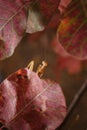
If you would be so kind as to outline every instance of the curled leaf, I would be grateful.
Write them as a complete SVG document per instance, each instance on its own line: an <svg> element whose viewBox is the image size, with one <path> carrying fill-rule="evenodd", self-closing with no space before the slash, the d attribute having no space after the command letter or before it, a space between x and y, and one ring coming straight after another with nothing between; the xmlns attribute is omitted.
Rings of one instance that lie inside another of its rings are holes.
<svg viewBox="0 0 87 130"><path fill-rule="evenodd" d="M44 27L41 21L41 16L40 12L38 12L30 8L29 11L27 23L27 27L26 32L29 33L34 33L38 31L43 31L44 29Z"/></svg>

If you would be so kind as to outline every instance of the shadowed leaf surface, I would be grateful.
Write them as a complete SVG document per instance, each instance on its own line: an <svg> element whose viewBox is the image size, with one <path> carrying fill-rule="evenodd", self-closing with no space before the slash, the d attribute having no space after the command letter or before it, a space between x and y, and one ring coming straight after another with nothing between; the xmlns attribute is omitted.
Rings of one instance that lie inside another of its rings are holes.
<svg viewBox="0 0 87 130"><path fill-rule="evenodd" d="M42 13L46 20L47 18L48 22L54 14L58 12L58 7L60 0L40 0L39 3L40 9Z"/></svg>
<svg viewBox="0 0 87 130"><path fill-rule="evenodd" d="M69 54L76 57L76 58L83 59L87 59L87 37L86 39L87 31L87 7L86 9L87 2L83 0L75 0L77 1L72 1L69 5L65 12L63 16L63 18L60 23L58 30L58 40L60 43Z"/></svg>

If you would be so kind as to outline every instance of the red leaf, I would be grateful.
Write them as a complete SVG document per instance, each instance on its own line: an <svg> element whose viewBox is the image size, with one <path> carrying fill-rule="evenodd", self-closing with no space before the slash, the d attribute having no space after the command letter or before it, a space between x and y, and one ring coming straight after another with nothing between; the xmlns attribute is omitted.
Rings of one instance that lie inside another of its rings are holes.
<svg viewBox="0 0 87 130"><path fill-rule="evenodd" d="M63 57L65 57L69 56L69 55L61 45L58 40L57 37L54 37L53 41L52 42L52 47L56 53Z"/></svg>
<svg viewBox="0 0 87 130"><path fill-rule="evenodd" d="M81 70L81 64L80 60L78 60L72 57L68 56L66 57L60 57L58 60L58 67L61 71L66 70L67 70L69 74L76 74L80 72Z"/></svg>
<svg viewBox="0 0 87 130"><path fill-rule="evenodd" d="M58 12L58 7L60 0L48 0L50 1L44 0L40 0L39 2L40 8L42 13L48 21L49 21L54 14Z"/></svg>
<svg viewBox="0 0 87 130"><path fill-rule="evenodd" d="M50 21L46 27L46 29L57 28L60 22L60 16L59 12L55 14L54 15L50 20Z"/></svg>
<svg viewBox="0 0 87 130"><path fill-rule="evenodd" d="M76 1L72 1L71 3L64 14L64 16L62 20L61 21L60 25L58 29L58 40L59 40L61 44L68 53L73 56L80 59L87 59L87 37L86 39L87 31L87 17L86 19L87 15L86 10L87 10L85 5L87 4L86 1L82 1L78 0Z"/></svg>
<svg viewBox="0 0 87 130"><path fill-rule="evenodd" d="M61 13L63 13L68 5L69 5L72 0L61 0L59 5L58 8L59 9Z"/></svg>
<svg viewBox="0 0 87 130"><path fill-rule="evenodd" d="M20 0L0 0L0 59L3 59L12 55L17 45L20 41L22 39L23 35L26 25L26 13L23 7L24 7L25 3L24 5L23 2Z"/></svg>
<svg viewBox="0 0 87 130"><path fill-rule="evenodd" d="M61 73L61 71L65 70L70 74L76 74L80 72L82 67L81 65L81 61L69 55L64 49L58 41L57 38L54 38L53 42L52 40L52 46L55 52L59 55L57 63L56 72L59 76L59 73Z"/></svg>
<svg viewBox="0 0 87 130"><path fill-rule="evenodd" d="M66 113L66 105L64 96L60 87L59 84L56 83L49 80L44 80L39 78L37 74L31 71L26 68L19 70L11 75L1 83L0 88L0 120L4 125L6 127L9 129L14 130L45 130L43 129L51 130L55 130L63 121L65 117Z"/></svg>

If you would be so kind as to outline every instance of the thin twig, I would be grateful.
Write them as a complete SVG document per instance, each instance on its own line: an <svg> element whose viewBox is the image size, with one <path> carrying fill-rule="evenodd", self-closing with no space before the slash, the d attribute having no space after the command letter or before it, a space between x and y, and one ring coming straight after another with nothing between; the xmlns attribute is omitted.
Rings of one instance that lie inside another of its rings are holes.
<svg viewBox="0 0 87 130"><path fill-rule="evenodd" d="M68 109L68 111L65 119L61 126L60 126L58 130L62 130L62 129L67 121L70 115L77 104L77 103L80 99L81 97L84 93L87 87L87 80L86 80L76 94L73 99Z"/></svg>
<svg viewBox="0 0 87 130"><path fill-rule="evenodd" d="M67 115L69 115L73 108L76 104L77 102L83 94L85 90L87 87L87 80L86 80L78 91L74 97L69 107Z"/></svg>

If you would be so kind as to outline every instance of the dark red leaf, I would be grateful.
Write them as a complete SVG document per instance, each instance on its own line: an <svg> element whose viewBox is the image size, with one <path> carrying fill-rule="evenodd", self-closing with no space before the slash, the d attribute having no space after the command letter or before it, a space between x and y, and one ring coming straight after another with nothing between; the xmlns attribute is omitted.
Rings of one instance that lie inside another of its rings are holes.
<svg viewBox="0 0 87 130"><path fill-rule="evenodd" d="M68 7L65 12L62 20L61 21L60 25L58 29L58 40L59 40L61 44L67 52L71 55L77 57L75 58L83 59L87 59L87 37L86 39L87 31L87 19L86 21L87 17L87 10L86 6L87 2L82 0L81 1L79 0L75 0L77 1L72 1Z"/></svg>
<svg viewBox="0 0 87 130"><path fill-rule="evenodd" d="M68 5L69 5L72 0L60 0L60 5L59 3L58 9L59 9L61 13L63 13Z"/></svg>
<svg viewBox="0 0 87 130"><path fill-rule="evenodd" d="M57 38L58 37L54 37L53 41L52 42L52 47L54 51L55 52L61 56L64 57L70 56L69 55L65 50L61 44L59 42Z"/></svg>
<svg viewBox="0 0 87 130"><path fill-rule="evenodd" d="M60 22L60 16L59 12L55 14L54 14L52 18L51 17L50 21L46 27L46 29L57 28Z"/></svg>
<svg viewBox="0 0 87 130"><path fill-rule="evenodd" d="M25 4L21 1L23 0L0 0L0 59L3 59L12 55L18 43L19 43L23 36L24 31L26 27L26 13L23 7L24 7Z"/></svg>
<svg viewBox="0 0 87 130"><path fill-rule="evenodd" d="M81 61L69 55L64 49L58 41L57 38L54 38L53 42L52 40L52 46L54 50L54 53L55 51L58 55L59 56L57 62L56 73L58 76L60 72L61 75L61 71L65 70L66 71L70 74L76 74L80 72L82 67L81 62Z"/></svg>
<svg viewBox="0 0 87 130"><path fill-rule="evenodd" d="M60 0L48 0L50 1L46 0L41 0L39 1L40 9L45 18L49 21L54 14L58 12L58 7Z"/></svg>
<svg viewBox="0 0 87 130"><path fill-rule="evenodd" d="M46 80L40 79L36 73L31 71L26 68L19 70L11 75L1 83L0 88L0 120L4 125L7 128L13 130L46 130L44 129L51 130L55 130L63 121L66 115L66 105L64 96L59 84L56 83L49 80Z"/></svg>

